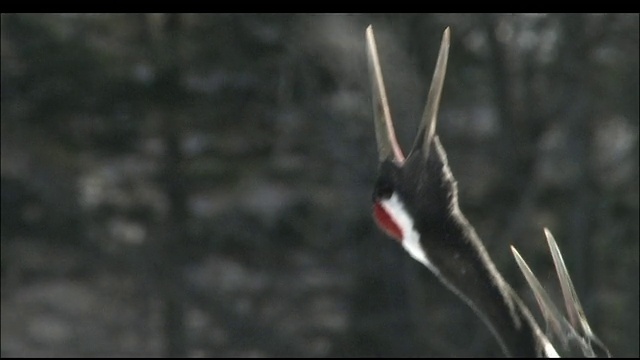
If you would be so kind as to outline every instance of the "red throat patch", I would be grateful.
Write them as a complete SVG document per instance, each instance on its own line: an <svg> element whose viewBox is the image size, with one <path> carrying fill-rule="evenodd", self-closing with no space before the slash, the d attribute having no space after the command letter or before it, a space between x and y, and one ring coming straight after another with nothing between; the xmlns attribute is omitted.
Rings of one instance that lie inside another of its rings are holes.
<svg viewBox="0 0 640 360"><path fill-rule="evenodd" d="M374 217L378 226L388 235L401 242L403 238L401 229L392 218L389 214L379 202L375 202L374 207Z"/></svg>

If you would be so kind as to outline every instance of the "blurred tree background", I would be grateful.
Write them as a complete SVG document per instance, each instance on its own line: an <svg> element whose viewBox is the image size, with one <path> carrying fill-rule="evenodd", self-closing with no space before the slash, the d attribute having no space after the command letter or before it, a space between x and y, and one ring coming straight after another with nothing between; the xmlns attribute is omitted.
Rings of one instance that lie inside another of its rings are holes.
<svg viewBox="0 0 640 360"><path fill-rule="evenodd" d="M7 356L502 356L497 343L474 313L427 271L376 229L371 218L371 193L378 165L363 31L373 23L398 136L405 149L411 145L424 104L442 32L448 25L452 30L452 47L438 130L460 189L461 208L474 225L501 272L537 315L537 308L508 248L515 244L552 295L560 292L542 229L549 226L558 241L593 329L616 356L639 356L639 148L639 14L450 14L266 15L142 14L83 15L75 14L1 14L2 301L1 352Z"/></svg>

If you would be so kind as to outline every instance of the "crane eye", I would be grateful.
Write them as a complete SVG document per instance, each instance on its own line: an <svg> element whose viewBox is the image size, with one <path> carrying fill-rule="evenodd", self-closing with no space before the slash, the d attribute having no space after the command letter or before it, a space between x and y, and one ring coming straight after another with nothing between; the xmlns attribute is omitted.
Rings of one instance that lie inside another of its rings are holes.
<svg viewBox="0 0 640 360"><path fill-rule="evenodd" d="M382 199L386 199L390 198L393 193L393 188L391 184L385 181L382 181L377 183L374 189L373 198L373 202L378 201Z"/></svg>

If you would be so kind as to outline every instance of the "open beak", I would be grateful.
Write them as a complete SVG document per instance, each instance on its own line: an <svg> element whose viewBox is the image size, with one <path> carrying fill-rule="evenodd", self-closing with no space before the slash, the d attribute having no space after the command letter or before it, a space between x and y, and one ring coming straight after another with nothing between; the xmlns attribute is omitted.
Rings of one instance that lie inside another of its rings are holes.
<svg viewBox="0 0 640 360"><path fill-rule="evenodd" d="M397 141L392 121L376 45L373 29L371 25L366 30L368 63L373 95L374 121L379 158L380 163L386 160L394 161L398 166L404 163L405 157ZM425 109L413 147L409 155L418 149L422 150L426 160L434 137L440 100L445 76L450 42L450 31L447 27L444 32L435 69L430 88Z"/></svg>
<svg viewBox="0 0 640 360"><path fill-rule="evenodd" d="M598 337L592 332L569 275L560 251L554 237L546 227L544 230L556 269L562 291L569 320L567 321L560 311L554 304L552 300L524 260L513 246L511 248L516 261L532 290L548 327L567 349L570 340L580 340L580 348L586 357L593 357L602 356L611 357L610 352ZM593 348L597 349L595 353Z"/></svg>

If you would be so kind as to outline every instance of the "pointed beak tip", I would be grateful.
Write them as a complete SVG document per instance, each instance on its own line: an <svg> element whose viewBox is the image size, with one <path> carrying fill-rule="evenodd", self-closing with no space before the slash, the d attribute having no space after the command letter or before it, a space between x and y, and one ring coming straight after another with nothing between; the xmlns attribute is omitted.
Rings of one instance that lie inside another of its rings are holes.
<svg viewBox="0 0 640 360"><path fill-rule="evenodd" d="M510 248L514 256L519 256L519 253L513 245L510 245Z"/></svg>

